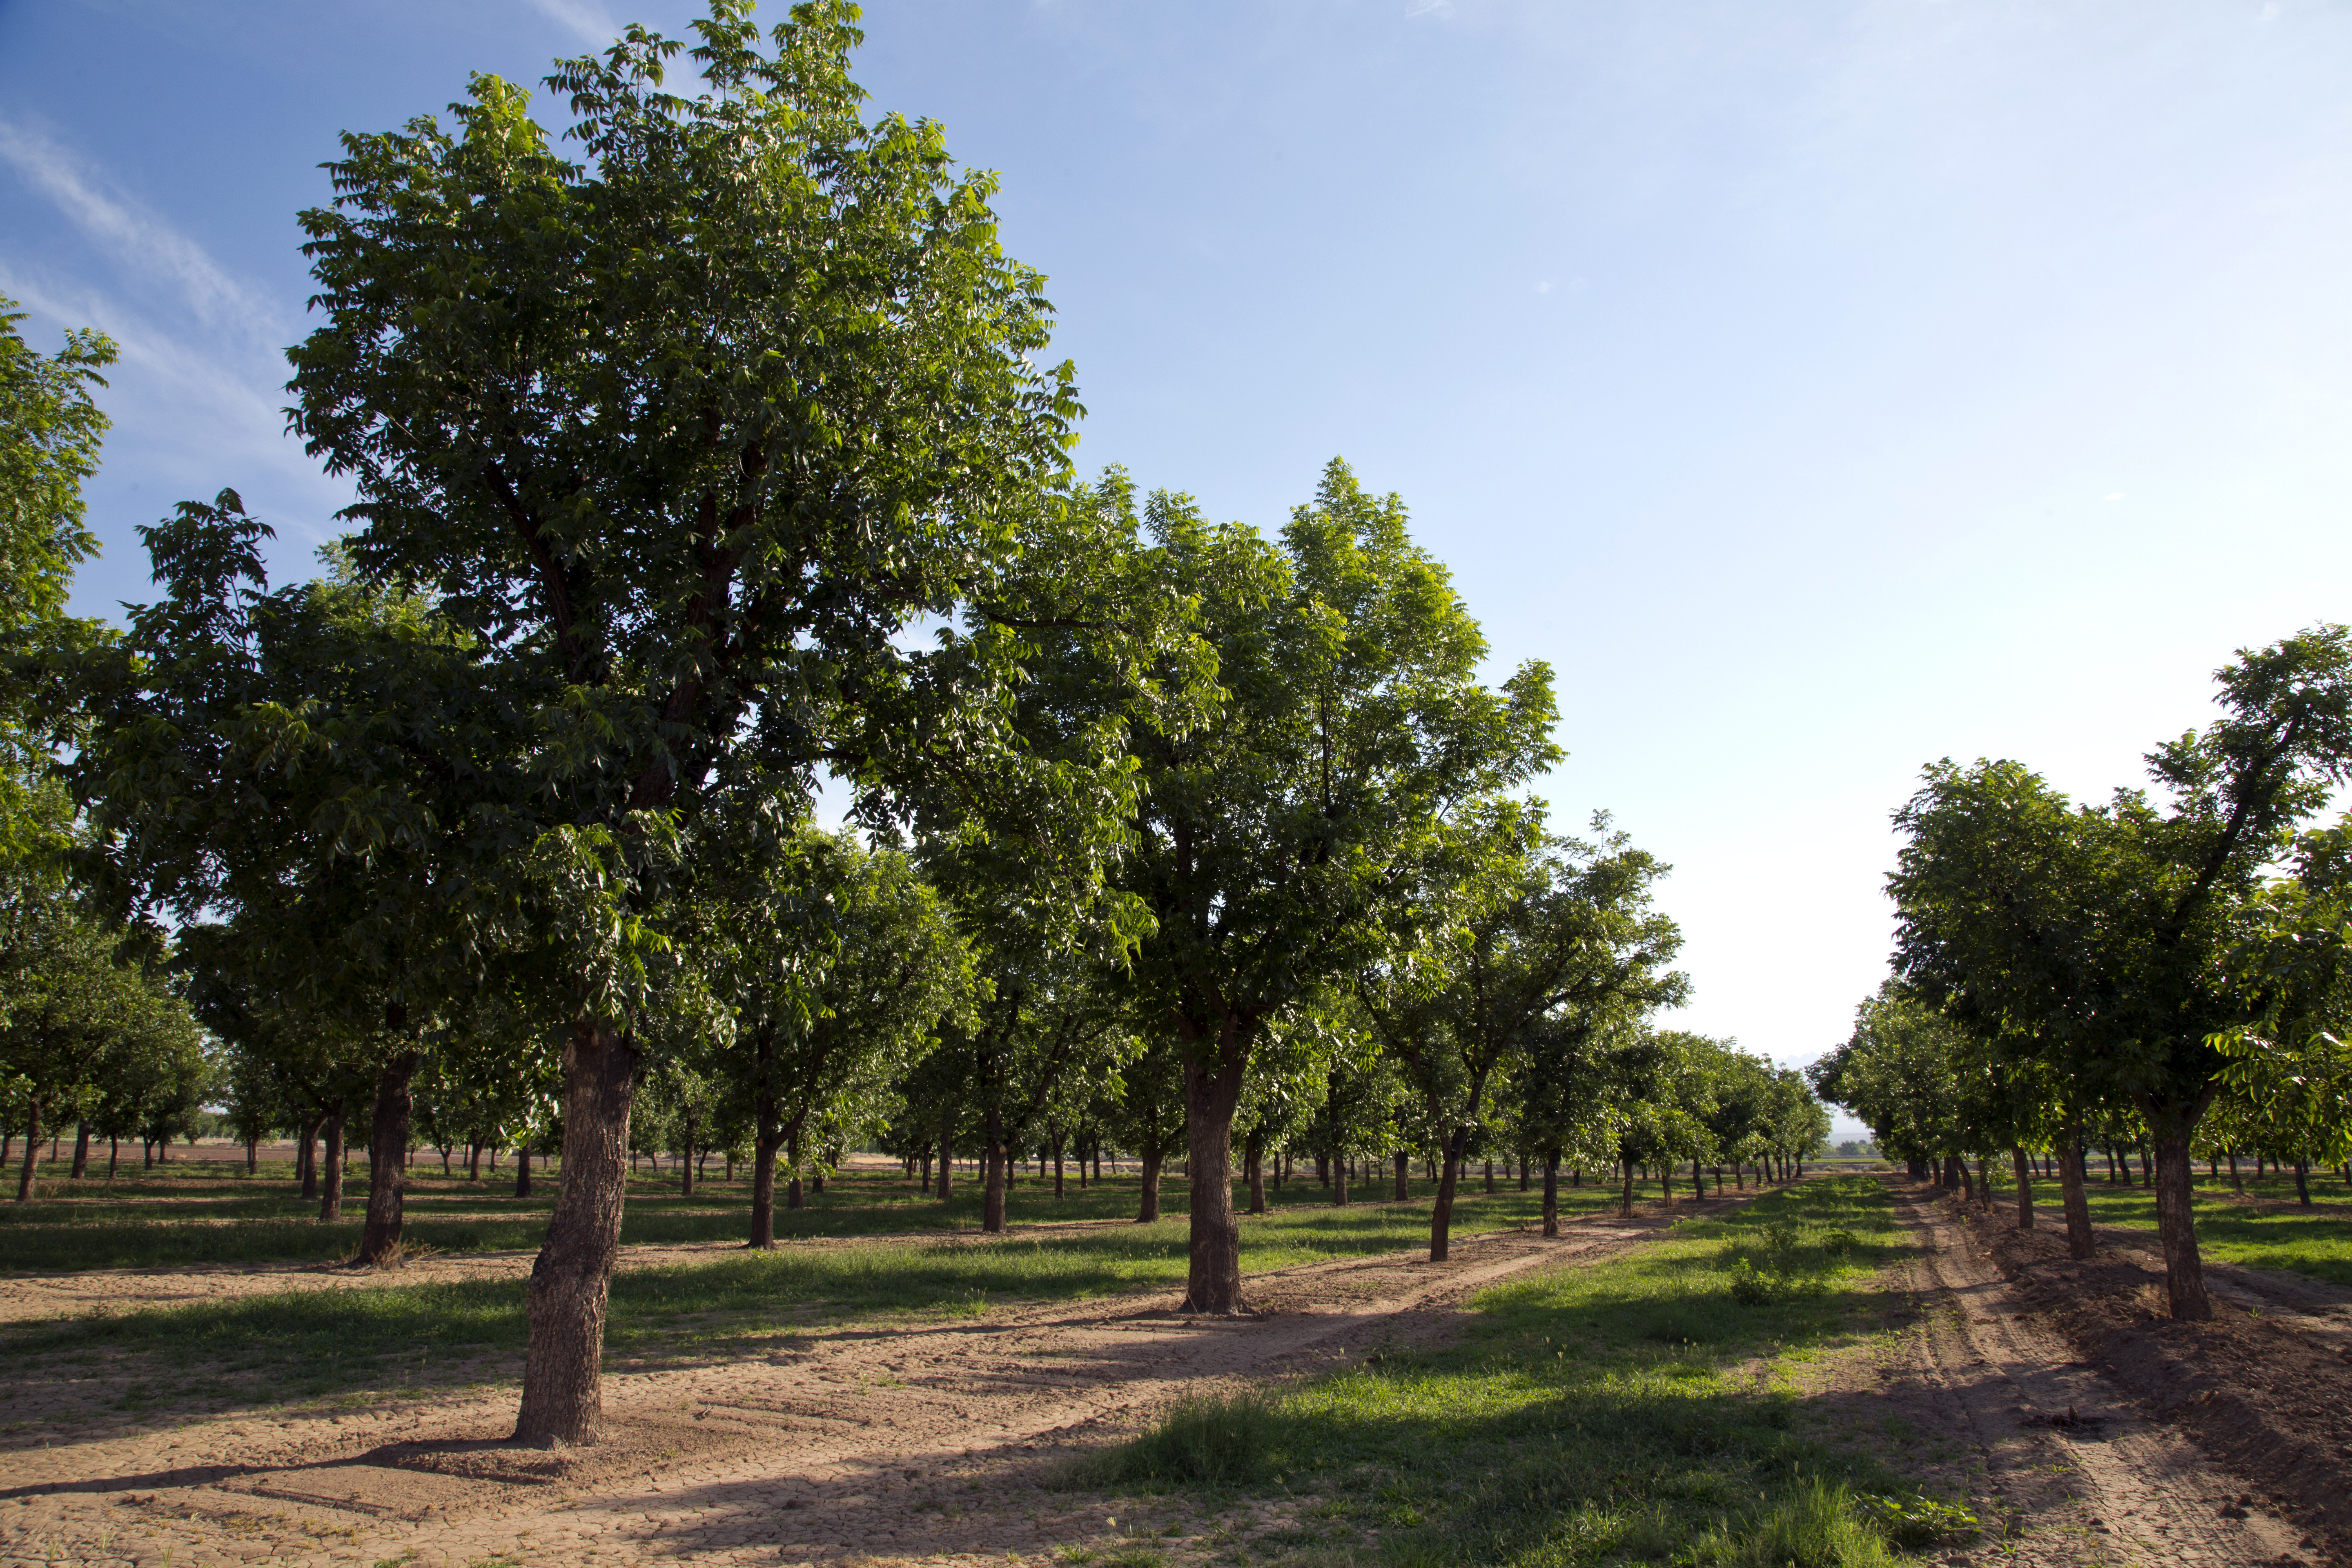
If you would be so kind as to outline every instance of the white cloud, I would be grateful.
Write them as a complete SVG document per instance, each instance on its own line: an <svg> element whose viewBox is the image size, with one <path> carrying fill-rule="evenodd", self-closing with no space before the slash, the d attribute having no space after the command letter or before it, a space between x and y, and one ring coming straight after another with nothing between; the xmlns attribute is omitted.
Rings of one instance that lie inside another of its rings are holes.
<svg viewBox="0 0 2352 1568"><path fill-rule="evenodd" d="M87 238L129 273L170 289L207 325L236 329L267 339L284 335L275 312L251 289L224 271L197 243L131 198L112 190L72 152L37 132L0 119L0 159L47 196Z"/></svg>
<svg viewBox="0 0 2352 1568"><path fill-rule="evenodd" d="M1454 14L1454 6L1451 0L1413 0L1408 6L1405 14L1408 17L1434 16L1440 18L1449 18Z"/></svg>
<svg viewBox="0 0 2352 1568"><path fill-rule="evenodd" d="M572 32L591 47L600 49L614 41L621 30L604 10L591 0L525 0L531 7Z"/></svg>

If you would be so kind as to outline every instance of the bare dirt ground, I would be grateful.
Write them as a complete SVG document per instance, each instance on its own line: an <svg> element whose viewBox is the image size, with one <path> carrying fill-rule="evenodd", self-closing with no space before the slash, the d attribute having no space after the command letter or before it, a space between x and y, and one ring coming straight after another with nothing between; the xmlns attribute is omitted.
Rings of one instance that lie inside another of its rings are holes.
<svg viewBox="0 0 2352 1568"><path fill-rule="evenodd" d="M2148 1379L2127 1373L2110 1341L2084 1343L2082 1324L2136 1318L2135 1332L2185 1346L2188 1356L2209 1359L2239 1331L2231 1324L2150 1326L2148 1288L2161 1289L2161 1269L2107 1251L2084 1267L2065 1263L2063 1230L2018 1234L2008 1213L1970 1216L1927 1188L1892 1181L1893 1196L1921 1247L1888 1280L1891 1332L1876 1337L1862 1353L1828 1358L1804 1379L1833 1424L1879 1438L1892 1461L1933 1487L1969 1497L1988 1532L1968 1550L1940 1555L1948 1563L2224 1564L2352 1563L2346 1540L2299 1495L2265 1483L2243 1447L2216 1447L2207 1431L2177 1420L2179 1398L2152 1394ZM2334 1468L2339 1489L2347 1472L2340 1457ZM2229 1396L2197 1394L2211 1407Z"/></svg>
<svg viewBox="0 0 2352 1568"><path fill-rule="evenodd" d="M48 1447L14 1450L0 1491L0 1562L191 1563L375 1563L409 1552L419 1563L641 1562L685 1554L715 1564L848 1562L873 1555L897 1563L1035 1560L1056 1546L1128 1539L1148 1523L1161 1544L1182 1549L1186 1521L1123 1519L1050 1486L1066 1449L1129 1427L1184 1394L1295 1376L1375 1347L1442 1334L1462 1299L1494 1279L1538 1264L1606 1255L1664 1226L1664 1216L1583 1221L1557 1241L1510 1232L1460 1243L1444 1266L1404 1254L1328 1262L1253 1278L1254 1320L1178 1318L1173 1294L996 1311L973 1321L813 1329L761 1361L679 1363L605 1377L613 1439L592 1449L545 1453L483 1440L512 1422L511 1386L364 1409L251 1414L131 1432L74 1413L72 1391L26 1391L8 1408L50 1415Z"/></svg>
<svg viewBox="0 0 2352 1568"><path fill-rule="evenodd" d="M1281 1382L1396 1344L1442 1340L1476 1289L1530 1267L1594 1261L1635 1245L1668 1223L1656 1215L1577 1222L1559 1242L1507 1232L1461 1244L1444 1266L1406 1253L1328 1262L1253 1278L1256 1319L1227 1321L1176 1317L1173 1293L996 1310L978 1319L812 1327L756 1359L675 1359L606 1376L613 1439L593 1449L547 1453L485 1440L512 1421L510 1384L353 1408L249 1411L134 1429L93 1409L87 1385L12 1389L10 1415L42 1416L48 1446L8 1451L0 1468L0 1563L630 1564L683 1556L719 1564L1043 1563L1063 1547L1150 1542L1182 1563L1293 1525L1312 1497L1213 1517L1181 1501L1108 1504L1054 1486L1069 1453L1129 1430L1184 1394ZM1884 1332L1790 1369L1817 1418L1884 1450L1897 1468L1975 1503L1988 1535L1934 1560L1958 1565L2352 1563L2336 1509L2345 1487L2352 1391L2337 1344L2352 1324L2347 1292L2218 1268L2224 1321L2194 1328L2148 1319L2147 1238L2122 1231L2091 1265L2071 1266L2049 1228L2025 1236L1895 1180L1896 1208L1921 1247L1883 1279ZM416 1269L525 1269L518 1256L424 1260ZM236 1289L285 1289L288 1272L220 1270ZM631 1249L633 1265L697 1257L707 1247ZM326 1289L368 1280L325 1274Z"/></svg>

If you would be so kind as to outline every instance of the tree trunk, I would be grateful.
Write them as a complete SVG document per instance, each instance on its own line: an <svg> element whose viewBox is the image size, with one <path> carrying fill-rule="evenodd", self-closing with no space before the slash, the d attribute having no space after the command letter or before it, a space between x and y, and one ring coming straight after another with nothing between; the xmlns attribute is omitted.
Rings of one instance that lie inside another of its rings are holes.
<svg viewBox="0 0 2352 1568"><path fill-rule="evenodd" d="M481 1174L481 1157L484 1145L479 1139L469 1141L468 1149L468 1182L479 1183Z"/></svg>
<svg viewBox="0 0 2352 1568"><path fill-rule="evenodd" d="M2242 1196L2244 1191L2244 1182L2239 1167L2239 1153L2233 1149L2229 1152L2228 1159L2233 1187L2236 1194Z"/></svg>
<svg viewBox="0 0 2352 1568"><path fill-rule="evenodd" d="M1236 1022L1228 1021L1216 1042L1220 1054L1212 1061L1189 1057L1185 1066L1187 1167L1190 1203L1188 1289L1182 1310L1207 1315L1237 1315L1244 1310L1239 1265L1240 1226L1234 1207L1231 1174L1231 1125L1244 1083L1246 1047Z"/></svg>
<svg viewBox="0 0 2352 1568"><path fill-rule="evenodd" d="M2027 1155L2021 1145L2012 1145L2013 1163L2018 1186L2017 1206L2018 1215L2017 1228L2021 1231L2030 1231L2035 1228L2032 1167Z"/></svg>
<svg viewBox="0 0 2352 1568"><path fill-rule="evenodd" d="M1140 1163L1141 1173L1141 1191L1138 1223L1152 1223L1160 1218L1161 1152L1154 1146L1144 1151Z"/></svg>
<svg viewBox="0 0 2352 1568"><path fill-rule="evenodd" d="M1979 1205L1990 1213L1993 1201L1990 1180L1990 1163L1989 1155L1980 1152L1978 1160L1977 1178Z"/></svg>
<svg viewBox="0 0 2352 1568"><path fill-rule="evenodd" d="M1393 1157L1393 1168L1394 1175L1392 1202L1407 1203L1410 1198L1409 1185L1410 1156L1407 1152L1399 1152Z"/></svg>
<svg viewBox="0 0 2352 1568"><path fill-rule="evenodd" d="M638 1058L631 1037L611 1019L586 1019L577 1024L565 1049L562 1173L546 1237L530 1279L526 1299L529 1341L515 1439L544 1446L595 1443L601 1435L601 1344L625 1199L628 1129Z"/></svg>
<svg viewBox="0 0 2352 1568"><path fill-rule="evenodd" d="M2309 1161L2296 1160L2294 1168L2295 1186L2300 1205L2308 1208L2314 1206L2308 1185Z"/></svg>
<svg viewBox="0 0 2352 1568"><path fill-rule="evenodd" d="M952 1125L950 1121L942 1124L939 1141L939 1166L936 1195L939 1202L950 1202L951 1194Z"/></svg>
<svg viewBox="0 0 2352 1568"><path fill-rule="evenodd" d="M694 1118L690 1115L685 1119L683 1156L680 1166L681 1177L680 1196L689 1198L693 1195L696 1174L695 1159L695 1139L697 1130Z"/></svg>
<svg viewBox="0 0 2352 1568"><path fill-rule="evenodd" d="M114 1179L119 1157L119 1138L110 1135L110 1156L106 1180L110 1183Z"/></svg>
<svg viewBox="0 0 2352 1568"><path fill-rule="evenodd" d="M1559 1234L1559 1178L1561 1158L1558 1152L1550 1152L1545 1155L1542 1207L1542 1234L1547 1237L1557 1238Z"/></svg>
<svg viewBox="0 0 2352 1568"><path fill-rule="evenodd" d="M343 1146L344 1113L339 1101L326 1116L320 1218L323 1221L340 1220L344 1173Z"/></svg>
<svg viewBox="0 0 2352 1568"><path fill-rule="evenodd" d="M1055 1200L1058 1203L1065 1198L1065 1133L1058 1129L1052 1134L1051 1146Z"/></svg>
<svg viewBox="0 0 2352 1568"><path fill-rule="evenodd" d="M1349 1202L1349 1163L1336 1152L1328 1157L1328 1168L1331 1173L1332 1206L1346 1206Z"/></svg>
<svg viewBox="0 0 2352 1568"><path fill-rule="evenodd" d="M1011 1149L1006 1145L1001 1110L991 1105L983 1120L986 1158L982 1232L985 1234L1000 1234L1004 1230Z"/></svg>
<svg viewBox="0 0 2352 1568"><path fill-rule="evenodd" d="M2076 1259L2087 1259L2094 1256L2095 1245L2087 1203L2087 1162L2078 1129L2071 1126L2062 1142L2060 1166L2062 1202L2067 1226L2069 1256Z"/></svg>
<svg viewBox="0 0 2352 1568"><path fill-rule="evenodd" d="M1494 1194L1496 1190L1494 1161L1489 1157L1484 1163L1484 1190L1488 1194Z"/></svg>
<svg viewBox="0 0 2352 1568"><path fill-rule="evenodd" d="M1457 1127L1446 1138L1432 1220L1430 1258L1431 1262L1443 1262L1448 1259L1450 1248L1450 1222L1459 1183L1459 1176L1468 1140L1468 1128Z"/></svg>
<svg viewBox="0 0 2352 1568"><path fill-rule="evenodd" d="M1705 1201L1706 1192L1703 1169L1699 1159L1695 1156L1692 1163L1694 1201Z"/></svg>
<svg viewBox="0 0 2352 1568"><path fill-rule="evenodd" d="M1249 1193L1249 1214L1263 1215L1267 1212L1264 1179L1264 1155L1262 1137L1253 1132L1246 1147L1245 1163L1246 1178Z"/></svg>
<svg viewBox="0 0 2352 1568"><path fill-rule="evenodd" d="M413 1111L412 1079L421 1057L412 1049L394 1055L379 1072L370 1138L366 1214L357 1263L368 1267L382 1266L394 1257L402 1234L404 1215L404 1159Z"/></svg>
<svg viewBox="0 0 2352 1568"><path fill-rule="evenodd" d="M90 1125L85 1121L78 1122L77 1136L68 1179L80 1180L86 1175L88 1163L90 1136ZM249 1143L248 1148L248 1173L252 1171L254 1164Z"/></svg>
<svg viewBox="0 0 2352 1568"><path fill-rule="evenodd" d="M298 1152L298 1173L300 1183L300 1197L306 1201L315 1201L320 1197L317 1140L322 1118L315 1115L303 1121L300 1131Z"/></svg>
<svg viewBox="0 0 2352 1568"><path fill-rule="evenodd" d="M20 1204L29 1202L34 1189L36 1167L38 1154L37 1141L41 1130L39 1098L36 1096L29 1100L27 1130L16 1200Z"/></svg>
<svg viewBox="0 0 2352 1568"><path fill-rule="evenodd" d="M526 1142L517 1147L515 1196L519 1198L529 1197L531 1194L530 1165L530 1149Z"/></svg>
<svg viewBox="0 0 2352 1568"><path fill-rule="evenodd" d="M756 1131L751 1205L751 1233L747 1246L752 1249L772 1249L774 1246L773 1221L778 1151L782 1142L782 1130L764 1119Z"/></svg>
<svg viewBox="0 0 2352 1568"><path fill-rule="evenodd" d="M2172 1317L2177 1321L2210 1321L2213 1313L2204 1283L2193 1215L2193 1169L2189 1147L2196 1114L2149 1116L2150 1126L2162 1128L2154 1143L2158 1226L2167 1264L2168 1289Z"/></svg>
<svg viewBox="0 0 2352 1568"><path fill-rule="evenodd" d="M247 1165L248 1177L257 1174L257 1150L258 1139L248 1139L247 1145Z"/></svg>

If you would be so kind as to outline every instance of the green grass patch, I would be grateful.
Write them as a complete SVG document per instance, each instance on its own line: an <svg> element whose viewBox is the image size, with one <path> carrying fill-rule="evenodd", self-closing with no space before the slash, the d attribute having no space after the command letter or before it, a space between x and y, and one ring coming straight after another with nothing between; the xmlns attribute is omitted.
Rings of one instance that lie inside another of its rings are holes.
<svg viewBox="0 0 2352 1568"><path fill-rule="evenodd" d="M814 1323L897 1313L982 1314L997 1305L1037 1300L1082 1300L1181 1283L1190 1264L1186 1219L1013 1230L1000 1238L979 1237L976 1211L957 1235L881 1238L851 1246L781 1247L772 1252L734 1252L691 1263L625 1270L614 1279L605 1344L616 1363L707 1354ZM76 1355L101 1350L247 1374L281 1398L492 1375L524 1345L523 1285L520 1279L384 1285L295 1291L19 1326L0 1332L0 1349L21 1354ZM1301 1200L1243 1221L1242 1266L1247 1273L1426 1245L1428 1215L1424 1205L1329 1205ZM1510 1191L1469 1195L1456 1211L1457 1236L1509 1226L1532 1217L1535 1197ZM916 1207L845 1203L797 1215L817 1237ZM675 1226L702 1215L656 1213L649 1223ZM430 1240L435 1222L411 1222L409 1237ZM497 1236L495 1224L469 1220L477 1235ZM941 1211L934 1202L927 1213L936 1232Z"/></svg>
<svg viewBox="0 0 2352 1568"><path fill-rule="evenodd" d="M331 1261L355 1251L364 1204L364 1167L355 1168L345 1191L345 1219L322 1223L289 1178L273 1193L255 1190L265 1184L192 1163L184 1176L143 1173L137 1181L43 1182L44 1200L0 1205L0 1270L64 1272L101 1268ZM473 1182L413 1171L405 1201L404 1236L418 1246L448 1252L534 1249L541 1244L552 1200L553 1180L541 1176L530 1199L511 1196L511 1172ZM799 1210L778 1209L775 1223L779 1240L980 1230L981 1197L977 1184L961 1180L945 1205L890 1173L841 1173ZM621 1238L624 1246L724 1242L749 1234L749 1181L708 1181L689 1198L680 1195L675 1174L633 1176ZM1391 1190L1385 1175L1377 1188L1357 1187L1357 1203L1337 1210L1311 1177L1268 1194L1273 1216L1329 1214L1334 1230L1355 1226L1378 1237L1377 1248L1410 1245L1415 1226L1424 1226L1433 1184L1415 1178L1405 1205L1364 1199ZM1008 1194L1008 1224L1013 1228L1072 1222L1130 1220L1139 1205L1139 1184L1131 1174L1079 1188L1072 1180L1059 1200L1032 1172ZM1502 1179L1492 1195L1471 1185L1456 1225L1485 1230L1532 1221L1540 1194ZM1562 1212L1571 1217L1609 1206L1614 1194L1599 1184L1563 1189ZM1162 1214L1181 1217L1188 1208L1182 1180L1163 1183ZM1421 1217L1400 1221L1390 1210L1407 1209ZM1642 1184L1640 1194L1655 1197L1655 1182Z"/></svg>
<svg viewBox="0 0 2352 1568"><path fill-rule="evenodd" d="M2308 1181L2314 1204L2307 1209L2296 1203L2292 1175L2246 1180L2246 1202L2239 1202L2226 1173L2217 1181L2200 1167L2195 1208L2200 1251L2208 1260L2297 1274L2340 1286L2352 1287L2352 1194L2336 1173L2315 1171ZM2106 1181L2096 1159L2084 1192L2094 1225L2145 1231L2153 1238L2158 1229L2155 1192L2146 1187ZM2060 1214L2061 1194L2057 1180L2036 1178L2036 1207L2052 1217ZM2007 1172L1992 1172L1995 1204L2014 1203L2014 1180Z"/></svg>
<svg viewBox="0 0 2352 1568"><path fill-rule="evenodd" d="M1840 1175L1780 1192L1720 1220L1685 1220L1672 1234L1601 1265L1566 1268L1485 1291L1461 1342L1439 1352L1387 1353L1272 1402L1186 1406L1139 1440L1077 1468L1070 1484L1296 1499L1291 1523L1255 1547L1331 1552L1334 1560L1412 1564L1557 1565L1633 1561L1868 1568L1889 1563L1895 1542L1915 1548L1975 1533L1965 1509L1923 1495L1869 1458L1808 1427L1802 1401L1757 1366L1825 1352L1876 1331L1883 1309L1875 1277L1903 1240L1880 1182Z"/></svg>

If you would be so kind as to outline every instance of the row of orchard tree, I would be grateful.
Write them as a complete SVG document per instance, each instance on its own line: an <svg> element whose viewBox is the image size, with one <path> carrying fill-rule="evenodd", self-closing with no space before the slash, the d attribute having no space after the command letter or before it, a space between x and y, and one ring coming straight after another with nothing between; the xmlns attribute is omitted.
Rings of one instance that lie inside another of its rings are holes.
<svg viewBox="0 0 2352 1568"><path fill-rule="evenodd" d="M56 907L226 1047L227 1100L247 1122L322 1131L330 1183L347 1131L369 1155L364 1258L397 1247L404 1157L420 1135L558 1150L562 1173L529 1295L520 1438L593 1441L604 1317L640 1105L692 1144L740 1135L752 1163L754 1244L770 1239L779 1186L861 1137L984 1152L992 1226L1014 1151L1055 1127L1186 1167L1192 1310L1240 1309L1235 1160L1254 1177L1270 1152L1433 1147L1441 1165L1435 1249L1468 1152L1506 1130L1548 1165L1801 1157L1822 1130L1802 1085L1722 1047L1647 1026L1685 988L1651 890L1664 868L1611 831L1560 837L1521 787L1557 759L1550 672L1533 662L1485 685L1486 645L1440 565L1409 540L1403 509L1335 462L1277 537L1208 521L1187 498L1069 473L1078 405L1068 364L1049 368L1043 279L1000 250L987 176L956 168L934 123L869 112L849 73L856 8L811 3L763 37L746 0L719 0L696 27L689 93L666 85L683 46L638 30L549 77L570 118L559 149L512 84L479 77L451 118L345 138L333 206L304 214L320 325L292 351L290 428L359 494L317 580L272 587L262 564L269 531L229 489L142 531L161 592L116 634L52 613L11 652L8 695L62 800ZM32 1115L86 1114L81 1058L65 1042L15 1054ZM69 406L103 346L81 340L44 371ZM47 513L58 563L88 553L77 499ZM846 832L812 827L824 780L846 800Z"/></svg>
<svg viewBox="0 0 2352 1568"><path fill-rule="evenodd" d="M2145 1150L2143 1172L2154 1187L2173 1316L2210 1318L2192 1211L2195 1166L2250 1157L2293 1168L2307 1196L2309 1170L2352 1161L2352 822L2315 826L2352 770L2352 631L2327 625L2259 650L2242 650L2217 674L2221 718L2148 753L2153 790L2120 789L2104 803L2075 803L2014 761L1937 764L1895 820L1906 839L1888 885L1898 912L1894 978L1860 1009L1853 1036L1811 1069L1818 1091L1870 1121L1887 1152L1960 1185L1973 1156L1980 1192L1993 1157L2012 1167L2023 1224L2032 1224L2032 1178L2045 1155L2057 1169L2073 1255L2088 1258L2095 1243L2084 1190L2087 1149Z"/></svg>

